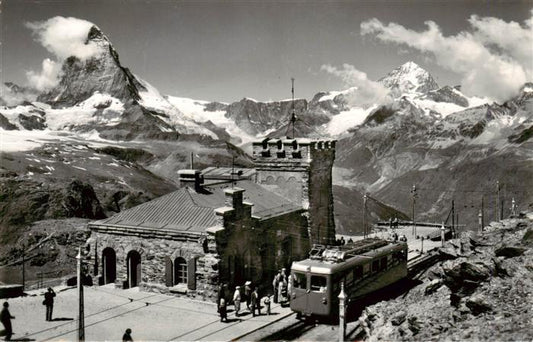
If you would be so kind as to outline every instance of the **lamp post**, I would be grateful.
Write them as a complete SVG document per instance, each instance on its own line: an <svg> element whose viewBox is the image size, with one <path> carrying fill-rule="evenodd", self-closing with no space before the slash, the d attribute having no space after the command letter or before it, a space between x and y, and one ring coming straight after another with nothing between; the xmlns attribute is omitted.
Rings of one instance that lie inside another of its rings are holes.
<svg viewBox="0 0 533 342"><path fill-rule="evenodd" d="M338 296L339 302L339 342L345 341L344 340L345 336L346 324L345 316L346 310L345 299L346 301L346 295L344 289L344 282L341 282L341 288L340 292Z"/></svg>

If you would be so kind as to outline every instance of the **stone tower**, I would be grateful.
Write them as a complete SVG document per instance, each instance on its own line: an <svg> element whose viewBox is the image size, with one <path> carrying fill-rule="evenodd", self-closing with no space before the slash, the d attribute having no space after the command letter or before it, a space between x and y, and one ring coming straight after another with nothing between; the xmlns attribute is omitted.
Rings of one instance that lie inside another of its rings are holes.
<svg viewBox="0 0 533 342"><path fill-rule="evenodd" d="M257 171L257 182L265 186L296 203L301 203L304 208L308 210L309 226L310 243L331 244L335 239L335 228L333 210L332 177L332 168L335 157L335 140L329 141L319 141L301 138L293 139L266 139L253 143L253 157Z"/></svg>

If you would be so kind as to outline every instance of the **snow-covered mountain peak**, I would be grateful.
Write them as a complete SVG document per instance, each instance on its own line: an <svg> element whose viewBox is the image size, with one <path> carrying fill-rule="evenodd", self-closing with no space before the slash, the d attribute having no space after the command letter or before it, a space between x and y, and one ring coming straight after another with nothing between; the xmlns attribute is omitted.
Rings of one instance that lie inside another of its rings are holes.
<svg viewBox="0 0 533 342"><path fill-rule="evenodd" d="M390 89L394 96L399 96L406 93L426 93L430 91L438 89L438 85L429 72L428 72L412 61L410 61L393 70L387 75L378 81Z"/></svg>

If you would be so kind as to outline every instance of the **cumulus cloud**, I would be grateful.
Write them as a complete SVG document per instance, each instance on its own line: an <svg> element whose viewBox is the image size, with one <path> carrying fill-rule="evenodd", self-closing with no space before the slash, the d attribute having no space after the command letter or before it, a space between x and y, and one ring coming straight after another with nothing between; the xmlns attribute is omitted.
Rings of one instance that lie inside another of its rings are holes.
<svg viewBox="0 0 533 342"><path fill-rule="evenodd" d="M32 22L25 23L25 26L31 30L35 40L48 50L55 57L55 61L49 59L43 60L42 70L39 72L31 71L27 72L28 81L33 86L41 90L48 89L56 85L59 80L60 66L67 57L74 56L81 60L85 60L96 55L102 51L100 46L93 41L87 41L87 37L90 29L94 24L88 21L71 17L57 16L44 21Z"/></svg>
<svg viewBox="0 0 533 342"><path fill-rule="evenodd" d="M368 79L367 74L357 69L353 65L347 64L343 64L342 68L340 68L327 64L321 66L321 70L331 74L342 79L347 87L354 87L353 91L349 93L348 100L352 105L365 107L376 103L380 104L389 101L389 90L381 84L377 82Z"/></svg>
<svg viewBox="0 0 533 342"><path fill-rule="evenodd" d="M395 23L385 24L375 18L361 23L361 35L372 35L384 42L389 42L415 49L430 55L436 63L442 67L462 75L461 85L463 91L467 94L487 97L499 101L503 101L514 95L526 81L531 80L533 73L533 42L532 25L533 19L528 19L522 24L514 22L506 22L497 18L487 17L481 18L473 14L469 20L472 31L463 31L451 36L444 36L439 26L434 21L425 21L426 30L419 32Z"/></svg>
<svg viewBox="0 0 533 342"><path fill-rule="evenodd" d="M47 58L42 63L42 69L40 72L28 71L26 74L28 81L32 87L40 91L44 91L50 89L59 83L59 76L61 68L60 64L54 61Z"/></svg>

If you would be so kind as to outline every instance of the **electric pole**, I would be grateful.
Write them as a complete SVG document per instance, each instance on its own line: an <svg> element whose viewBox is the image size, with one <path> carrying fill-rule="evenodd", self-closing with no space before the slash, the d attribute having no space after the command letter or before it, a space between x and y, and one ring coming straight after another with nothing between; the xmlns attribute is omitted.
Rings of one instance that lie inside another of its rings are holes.
<svg viewBox="0 0 533 342"><path fill-rule="evenodd" d="M411 192L412 200L412 225L413 223L412 231L412 235L415 236L416 236L416 232L415 215L415 211L416 193L416 185L413 185Z"/></svg>
<svg viewBox="0 0 533 342"><path fill-rule="evenodd" d="M500 211L500 183L501 182L497 181L497 220L501 220L502 219Z"/></svg>
<svg viewBox="0 0 533 342"><path fill-rule="evenodd" d="M366 219L366 209L367 199L368 197L366 192L364 195L363 218L363 228L364 238L368 237L367 236Z"/></svg>

